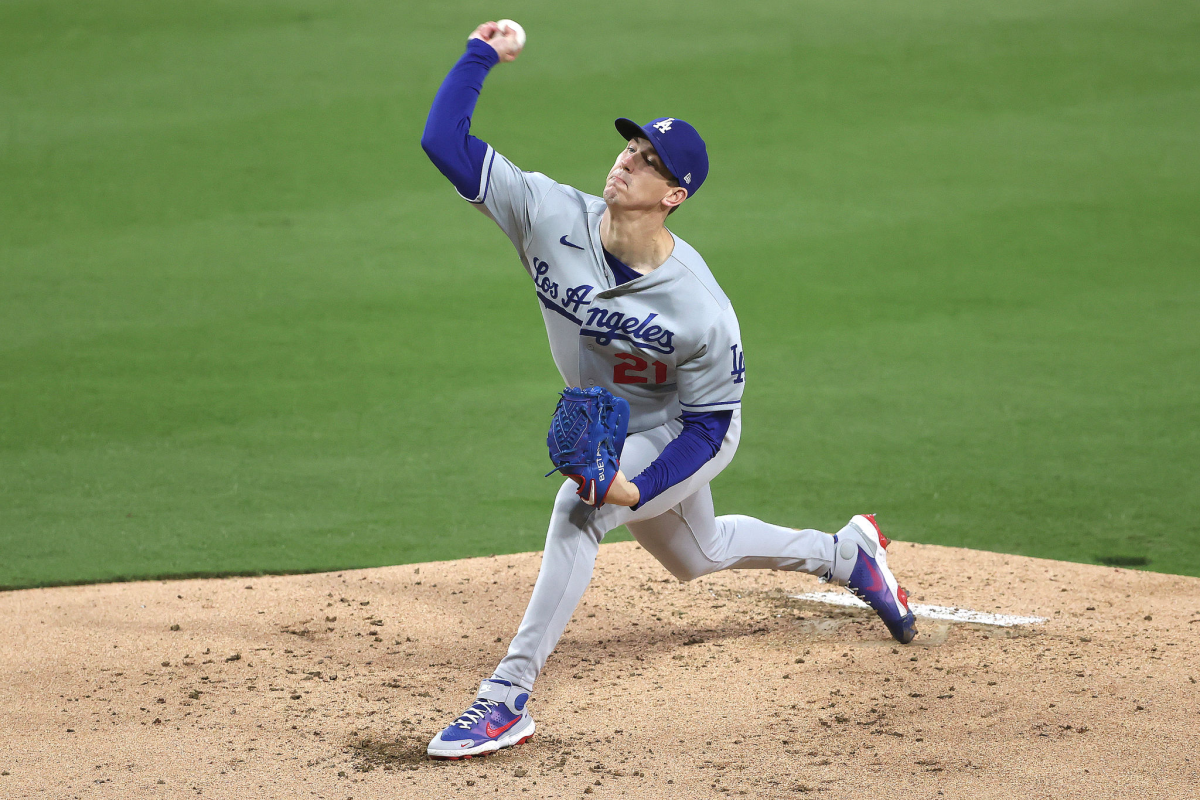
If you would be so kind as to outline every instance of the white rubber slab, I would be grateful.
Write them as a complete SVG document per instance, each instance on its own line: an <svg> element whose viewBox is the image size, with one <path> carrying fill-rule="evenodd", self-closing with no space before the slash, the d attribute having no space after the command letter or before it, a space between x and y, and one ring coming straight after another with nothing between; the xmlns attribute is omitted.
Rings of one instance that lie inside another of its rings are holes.
<svg viewBox="0 0 1200 800"><path fill-rule="evenodd" d="M1012 627L1022 625L1039 624L1045 622L1046 618L1031 616L1021 616L994 614L967 609L910 603L909 607L915 616L964 623L973 623L1004 627ZM814 592L791 596L794 599L825 603L830 605L869 608L867 604L850 593L844 592Z"/></svg>

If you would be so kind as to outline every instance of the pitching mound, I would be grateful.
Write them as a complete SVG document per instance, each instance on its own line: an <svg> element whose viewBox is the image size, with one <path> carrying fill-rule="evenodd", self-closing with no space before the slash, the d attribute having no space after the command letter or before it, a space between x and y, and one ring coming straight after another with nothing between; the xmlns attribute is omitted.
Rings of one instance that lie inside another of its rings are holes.
<svg viewBox="0 0 1200 800"><path fill-rule="evenodd" d="M537 686L531 708L539 728L529 744L483 759L434 763L423 758L427 740L466 707L514 633L541 559L531 554L306 576L137 583L24 591L0 594L0 797L424 798L453 796L581 797L858 797L1036 798L1194 797L1200 782L1200 579L896 543L888 560L917 603L1047 619L1015 626L918 619L919 637L908 647L893 644L880 622L864 609L793 597L827 589L808 576L738 570L680 585L632 542L602 547L594 582Z"/></svg>

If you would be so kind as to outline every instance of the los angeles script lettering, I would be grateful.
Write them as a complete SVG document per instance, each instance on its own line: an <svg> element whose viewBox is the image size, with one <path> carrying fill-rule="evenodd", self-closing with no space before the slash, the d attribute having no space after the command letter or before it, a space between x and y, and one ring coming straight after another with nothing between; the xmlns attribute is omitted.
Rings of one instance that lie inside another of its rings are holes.
<svg viewBox="0 0 1200 800"><path fill-rule="evenodd" d="M573 314L577 314L581 306L590 304L589 295L593 290L594 286L583 284L573 287L566 287L560 300L560 285L551 279L547 274L551 268L551 264L534 256L533 262L535 273L533 279L536 287L543 296L559 302L562 307Z"/></svg>
<svg viewBox="0 0 1200 800"><path fill-rule="evenodd" d="M614 339L619 339L642 343L649 349L664 353L674 352L673 339L673 332L651 322L659 316L653 312L643 319L626 315L622 312L593 307L587 310L586 329L581 331L581 335L593 336L599 345L607 345Z"/></svg>
<svg viewBox="0 0 1200 800"><path fill-rule="evenodd" d="M580 332L582 336L594 337L598 344L604 346L609 344L615 339L640 343L644 348L667 354L674 352L672 331L651 322L659 316L652 312L643 319L617 311L609 311L594 307L588 309L586 322ZM556 301L571 312L578 313L582 305L592 305L593 301L586 299L594 287L587 285L566 288L560 300L560 285L549 277L550 263L535 256L533 260L535 285L542 295Z"/></svg>

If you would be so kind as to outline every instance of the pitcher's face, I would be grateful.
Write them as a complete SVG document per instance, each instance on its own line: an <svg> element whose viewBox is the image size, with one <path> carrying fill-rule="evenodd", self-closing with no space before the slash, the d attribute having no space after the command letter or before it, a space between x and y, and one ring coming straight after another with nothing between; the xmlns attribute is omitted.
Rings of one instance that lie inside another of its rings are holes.
<svg viewBox="0 0 1200 800"><path fill-rule="evenodd" d="M630 140L617 159L607 178L602 196L609 205L631 210L643 209L654 210L661 208L665 198L668 206L678 205L686 195L686 190L679 187L662 162L650 141L644 138L637 137Z"/></svg>

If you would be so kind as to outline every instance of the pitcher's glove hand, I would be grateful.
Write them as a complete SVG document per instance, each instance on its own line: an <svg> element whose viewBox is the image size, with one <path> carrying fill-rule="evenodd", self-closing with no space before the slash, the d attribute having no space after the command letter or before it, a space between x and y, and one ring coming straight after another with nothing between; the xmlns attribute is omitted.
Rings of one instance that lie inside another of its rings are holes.
<svg viewBox="0 0 1200 800"><path fill-rule="evenodd" d="M599 387L584 389L571 387L563 391L553 416L547 438L550 457L555 467L546 477L557 471L581 484L577 493L585 503L598 507L602 506L619 468L620 458L626 436L630 411L628 402Z"/></svg>

